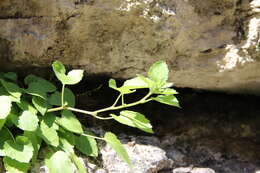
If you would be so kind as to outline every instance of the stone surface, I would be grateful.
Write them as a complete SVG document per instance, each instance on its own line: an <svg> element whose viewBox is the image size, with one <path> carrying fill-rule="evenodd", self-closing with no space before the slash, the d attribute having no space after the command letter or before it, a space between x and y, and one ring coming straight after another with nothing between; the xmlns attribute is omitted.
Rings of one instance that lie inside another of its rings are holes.
<svg viewBox="0 0 260 173"><path fill-rule="evenodd" d="M127 138L124 138L125 141L129 141L124 146L126 149L133 164L133 167L131 168L123 161L119 158L115 151L109 146L107 145L103 148L100 151L102 155L103 165L106 170L110 173L154 173L160 171L160 170L169 169L172 167L172 161L166 157L166 152L159 147L155 145L159 143L158 139L153 137L139 137L138 139L134 138L130 140L127 140Z"/></svg>
<svg viewBox="0 0 260 173"><path fill-rule="evenodd" d="M98 0L47 0L43 1L27 0L0 0L0 50L1 68L13 69L19 66L49 66L53 60L58 59L68 65L84 68L90 74L106 74L113 77L124 78L132 77L137 73L144 73L153 62L161 59L166 60L171 69L170 79L176 86L243 93L260 93L260 58L259 48L260 12L259 0L211 0L207 1L199 0L112 0L108 1Z"/></svg>

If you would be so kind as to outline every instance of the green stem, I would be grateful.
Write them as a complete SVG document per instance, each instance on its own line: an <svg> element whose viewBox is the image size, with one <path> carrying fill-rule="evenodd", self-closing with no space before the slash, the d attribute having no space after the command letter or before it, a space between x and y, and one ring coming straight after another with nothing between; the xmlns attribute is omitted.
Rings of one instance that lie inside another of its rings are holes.
<svg viewBox="0 0 260 173"><path fill-rule="evenodd" d="M121 109L134 106L140 104L147 103L145 102L151 101L151 99L145 100L150 96L151 96L152 93L150 91L147 95L138 101L131 103L118 106L112 106L102 109L95 111L93 112L96 114L107 111Z"/></svg>
<svg viewBox="0 0 260 173"><path fill-rule="evenodd" d="M119 94L119 95L112 106L113 107L115 107L117 103L122 95L123 94Z"/></svg>
<svg viewBox="0 0 260 173"><path fill-rule="evenodd" d="M153 99L148 99L152 94L150 91L148 94L138 101L132 103L120 105L121 106L115 106L122 95L120 94L112 106L95 111L88 111L75 108L64 106L48 109L47 112L53 112L67 109L68 110L85 114L90 115L98 119L105 120L113 119L113 117L103 117L97 116L97 114L103 112L108 111L121 109L134 106L139 104L143 104L152 100Z"/></svg>
<svg viewBox="0 0 260 173"><path fill-rule="evenodd" d="M47 110L47 112L54 112L66 109L63 107L55 107L57 108L52 108Z"/></svg>
<svg viewBox="0 0 260 173"><path fill-rule="evenodd" d="M65 84L62 84L62 88L61 97L61 104L63 108L64 106L64 96Z"/></svg>
<svg viewBox="0 0 260 173"><path fill-rule="evenodd" d="M106 140L103 138L99 137L86 134L81 134L81 135L89 137L96 139L102 140Z"/></svg>
<svg viewBox="0 0 260 173"><path fill-rule="evenodd" d="M65 109L72 111L81 113L90 115L98 119L105 120L113 119L113 117L103 117L97 116L95 112L92 112L79 109L70 107L65 107Z"/></svg>
<svg viewBox="0 0 260 173"><path fill-rule="evenodd" d="M124 100L124 94L122 94L122 99L121 97L122 101L122 105L125 105Z"/></svg>

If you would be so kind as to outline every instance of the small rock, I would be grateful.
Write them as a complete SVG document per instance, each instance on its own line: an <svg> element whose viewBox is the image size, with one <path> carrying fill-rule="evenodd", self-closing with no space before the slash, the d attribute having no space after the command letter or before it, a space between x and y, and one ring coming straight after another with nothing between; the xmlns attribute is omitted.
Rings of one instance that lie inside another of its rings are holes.
<svg viewBox="0 0 260 173"><path fill-rule="evenodd" d="M154 137L143 137L143 142L141 137L138 137L138 140L134 142L130 140L130 143L135 145L132 145L124 144L124 146L126 149L133 164L133 167L131 168L123 161L119 158L115 151L109 146L107 145L101 149L101 151L103 162L104 167L108 170L109 173L154 173L164 169L168 169L171 168L173 163L172 160L168 159L166 155L166 152L157 146L151 144L147 145L147 141L159 141L153 138L156 138ZM145 146L142 142L146 143ZM123 138L122 141L126 141ZM150 138L150 140L147 139Z"/></svg>
<svg viewBox="0 0 260 173"><path fill-rule="evenodd" d="M173 171L173 173L215 173L215 171L209 168L199 168L185 167L181 167L179 168L175 168Z"/></svg>

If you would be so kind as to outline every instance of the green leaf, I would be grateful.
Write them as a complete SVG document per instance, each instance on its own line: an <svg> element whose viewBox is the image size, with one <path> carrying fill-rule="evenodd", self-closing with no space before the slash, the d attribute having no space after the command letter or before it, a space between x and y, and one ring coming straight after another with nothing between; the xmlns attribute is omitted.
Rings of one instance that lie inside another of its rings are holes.
<svg viewBox="0 0 260 173"><path fill-rule="evenodd" d="M77 166L78 170L79 173L87 173L87 170L85 166L84 161L80 158L78 158L76 154L72 153L71 152L70 157L76 166Z"/></svg>
<svg viewBox="0 0 260 173"><path fill-rule="evenodd" d="M57 129L55 121L56 118L51 114L48 114L44 116L43 119L40 124L40 128L37 131L37 135L41 137L46 143L55 147L57 147L59 144L59 137L57 131L56 131Z"/></svg>
<svg viewBox="0 0 260 173"><path fill-rule="evenodd" d="M29 163L33 155L33 151L34 149L32 144L28 138L24 136L18 136L15 142L11 140L7 140L3 146L5 155L17 161L25 163Z"/></svg>
<svg viewBox="0 0 260 173"><path fill-rule="evenodd" d="M48 168L49 172L52 173L73 173L74 171L74 166L69 157L68 154L62 151L57 151L48 158L45 159L45 163Z"/></svg>
<svg viewBox="0 0 260 173"><path fill-rule="evenodd" d="M158 61L154 63L150 68L148 72L148 77L157 83L160 82L158 83L162 83L164 84L168 79L168 74L169 72L168 67L165 61Z"/></svg>
<svg viewBox="0 0 260 173"><path fill-rule="evenodd" d="M76 148L80 151L88 156L97 157L98 155L98 150L97 143L95 139L88 136L79 135L81 136L77 137L76 142ZM85 133L88 134L92 135L92 133L88 132Z"/></svg>
<svg viewBox="0 0 260 173"><path fill-rule="evenodd" d="M161 103L173 106L180 107L179 103L176 97L172 95L159 95L156 97L151 99Z"/></svg>
<svg viewBox="0 0 260 173"><path fill-rule="evenodd" d="M10 140L12 140L12 136L8 130L7 128L3 128L2 130L1 128L0 135L0 156L5 156L4 150L3 146L4 146L5 141Z"/></svg>
<svg viewBox="0 0 260 173"><path fill-rule="evenodd" d="M65 72L66 74L66 70L64 66L61 62L57 61L56 61L52 64L53 70L56 76L60 81L61 83L65 85L65 84L68 85L73 85L78 83L82 80L83 76L83 72L85 71L81 70L78 70L80 69L70 71L66 76Z"/></svg>
<svg viewBox="0 0 260 173"><path fill-rule="evenodd" d="M29 111L34 114L36 115L38 111L36 111L38 110L34 108L31 104L24 100L19 101L21 102L16 103L20 109L24 110L25 111Z"/></svg>
<svg viewBox="0 0 260 173"><path fill-rule="evenodd" d="M105 140L117 153L127 164L131 166L132 164L127 153L127 152L121 143L113 133L109 132L106 132L104 138Z"/></svg>
<svg viewBox="0 0 260 173"><path fill-rule="evenodd" d="M26 89L25 90L26 93L31 95L41 97L41 98L46 100L47 99L47 95L45 90L41 88L43 87L41 83L39 82L33 82L31 83L30 83L28 88Z"/></svg>
<svg viewBox="0 0 260 173"><path fill-rule="evenodd" d="M141 130L149 133L153 133L152 126L150 123L150 122L144 115L137 112L131 111L124 110L126 111L120 111L120 116L115 116L117 115L111 114L111 115L115 120L123 124L133 127L135 127Z"/></svg>
<svg viewBox="0 0 260 173"><path fill-rule="evenodd" d="M65 104L67 101L68 106L73 107L75 107L75 96L71 90L67 88L65 88L64 93L64 100ZM60 106L61 106L61 94L60 92L56 92L54 93L50 96L49 100L48 100L51 105Z"/></svg>
<svg viewBox="0 0 260 173"><path fill-rule="evenodd" d="M37 159L38 155L38 152L40 148L42 140L37 136L35 132L25 131L23 135L27 137L32 143L34 150L33 152L32 163L35 163Z"/></svg>
<svg viewBox="0 0 260 173"><path fill-rule="evenodd" d="M0 96L0 119L5 119L7 117L11 110L12 105L11 100L12 99L8 96Z"/></svg>
<svg viewBox="0 0 260 173"><path fill-rule="evenodd" d="M56 90L56 86L51 83L48 81L40 77L33 75L28 75L24 80L25 84L30 85L30 84L36 82L34 83L39 83L41 84L40 89L41 91L48 92L54 92Z"/></svg>
<svg viewBox="0 0 260 173"><path fill-rule="evenodd" d="M147 83L145 82L138 76L138 77L133 78L125 81L123 85L123 86L128 88L131 89L146 88L148 88L149 87Z"/></svg>
<svg viewBox="0 0 260 173"><path fill-rule="evenodd" d="M62 111L62 117L58 120L58 124L67 130L75 133L82 134L83 132L83 130L81 124L74 114L71 111L66 110Z"/></svg>
<svg viewBox="0 0 260 173"><path fill-rule="evenodd" d="M4 163L5 169L10 173L27 173L30 167L30 164L28 163L23 163L15 160L8 157L4 157L3 161Z"/></svg>
<svg viewBox="0 0 260 173"><path fill-rule="evenodd" d="M17 74L13 72L8 72L4 74L3 77L12 81L17 82Z"/></svg>
<svg viewBox="0 0 260 173"><path fill-rule="evenodd" d="M177 94L179 93L175 90L170 88L163 88L159 89L153 93L158 94L168 95Z"/></svg>
<svg viewBox="0 0 260 173"><path fill-rule="evenodd" d="M22 91L19 86L11 82L7 82L1 79L0 80L2 84L9 94L15 97L16 98L20 98L22 94Z"/></svg>
<svg viewBox="0 0 260 173"><path fill-rule="evenodd" d="M32 102L36 109L43 115L45 115L45 112L46 114L48 108L48 104L47 101L39 97L33 96L32 98Z"/></svg>
<svg viewBox="0 0 260 173"><path fill-rule="evenodd" d="M113 79L110 79L109 82L109 87L118 91L122 94L127 94L135 92L135 91L130 90L128 87L123 86L119 88L117 88L116 83L117 82Z"/></svg>
<svg viewBox="0 0 260 173"><path fill-rule="evenodd" d="M59 140L60 142L59 148L60 148L64 151L68 153L74 153L74 147L73 143L69 143L71 142L65 138L61 135L60 136Z"/></svg>
<svg viewBox="0 0 260 173"><path fill-rule="evenodd" d="M7 119L0 119L0 130L1 130L3 126L4 126Z"/></svg>
<svg viewBox="0 0 260 173"><path fill-rule="evenodd" d="M0 96L4 96L3 95L5 96L9 96L12 102L20 102L20 98L17 98L9 94L4 87L0 87Z"/></svg>
<svg viewBox="0 0 260 173"><path fill-rule="evenodd" d="M35 131L37 129L39 120L37 116L38 115L36 115L29 111L23 111L21 115L18 118L18 124L17 126L21 129L27 131Z"/></svg>

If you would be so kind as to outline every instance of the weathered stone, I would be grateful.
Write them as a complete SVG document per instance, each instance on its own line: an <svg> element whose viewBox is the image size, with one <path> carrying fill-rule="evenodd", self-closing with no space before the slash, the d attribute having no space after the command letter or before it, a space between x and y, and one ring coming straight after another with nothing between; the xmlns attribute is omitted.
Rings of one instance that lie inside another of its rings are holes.
<svg viewBox="0 0 260 173"><path fill-rule="evenodd" d="M156 143L159 142L157 138L153 137L138 137L138 138L130 140L127 144L124 145L132 162L133 166L131 169L125 162L121 160L113 149L107 145L101 149L102 158L104 167L110 173L154 173L160 171L160 170L169 169L172 167L172 161L166 157L166 154L164 150L157 146L156 147ZM123 141L127 141L126 137ZM154 141L157 141L155 144Z"/></svg>
<svg viewBox="0 0 260 173"><path fill-rule="evenodd" d="M215 173L215 171L209 168L196 168L188 167L184 168L185 167L181 168L175 168L173 171L173 173Z"/></svg>
<svg viewBox="0 0 260 173"><path fill-rule="evenodd" d="M260 68L259 32L260 28L259 1L217 0L204 1L200 0L115 0L108 1L98 0L85 1L81 0L36 1L30 0L1 0L0 5L0 50L1 68L29 65L42 66L49 66L53 60L58 59L66 64L86 69L88 73L97 74L104 73L113 77L126 78L132 77L137 73L144 73L153 62L162 59L167 61L171 70L170 79L175 86L244 93L260 93Z"/></svg>

